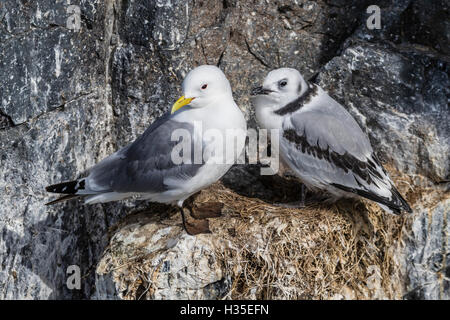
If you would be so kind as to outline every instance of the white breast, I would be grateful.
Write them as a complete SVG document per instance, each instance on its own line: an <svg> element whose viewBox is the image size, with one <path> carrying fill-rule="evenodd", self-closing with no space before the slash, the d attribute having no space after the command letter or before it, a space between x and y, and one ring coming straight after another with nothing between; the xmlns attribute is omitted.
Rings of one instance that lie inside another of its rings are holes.
<svg viewBox="0 0 450 320"><path fill-rule="evenodd" d="M262 128L267 129L281 129L282 127L283 117L276 115L273 111L274 109L270 106L257 106L255 110L256 117L259 124Z"/></svg>

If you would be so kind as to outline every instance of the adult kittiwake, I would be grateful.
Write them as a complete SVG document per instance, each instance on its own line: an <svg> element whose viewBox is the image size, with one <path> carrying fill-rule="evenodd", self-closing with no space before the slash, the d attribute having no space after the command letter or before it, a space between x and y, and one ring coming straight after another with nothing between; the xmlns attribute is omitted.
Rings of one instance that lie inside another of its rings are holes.
<svg viewBox="0 0 450 320"><path fill-rule="evenodd" d="M265 79L263 85L252 90L252 101L255 107L256 117L261 127L268 129L279 129L280 158L301 179L308 189L327 191L333 200L343 197L351 197L360 196L376 202L385 210L391 213L399 214L403 211L412 212L411 208L397 190L375 154L367 137L352 116L347 112L345 108L329 96L322 88L315 84L307 82L297 70L289 68L281 68L270 72Z"/></svg>
<svg viewBox="0 0 450 320"><path fill-rule="evenodd" d="M190 235L208 231L207 224L198 224L204 227L199 228L185 221L183 204L186 199L220 179L240 156L245 145L246 129L246 121L241 111L234 101L230 84L223 72L218 67L205 65L194 69L187 74L182 84L183 96L175 102L170 112L158 119L136 140L103 160L91 168L87 177L72 181L55 184L45 188L48 192L68 194L50 204L74 197L84 197L86 204L114 201L133 197L157 202L177 205L180 209L184 228ZM233 150L222 150L228 132L235 134L238 141L230 146Z"/></svg>

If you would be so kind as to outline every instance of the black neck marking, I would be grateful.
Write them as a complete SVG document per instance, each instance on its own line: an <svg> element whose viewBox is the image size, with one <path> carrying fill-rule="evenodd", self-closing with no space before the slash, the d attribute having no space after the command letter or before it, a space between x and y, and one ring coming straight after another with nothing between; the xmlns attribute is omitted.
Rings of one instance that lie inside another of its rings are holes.
<svg viewBox="0 0 450 320"><path fill-rule="evenodd" d="M307 103L311 101L311 99L317 95L318 89L318 85L314 84L307 83L307 89L305 93L298 98L281 108L273 112L278 115L284 115L292 113L296 111L302 107Z"/></svg>

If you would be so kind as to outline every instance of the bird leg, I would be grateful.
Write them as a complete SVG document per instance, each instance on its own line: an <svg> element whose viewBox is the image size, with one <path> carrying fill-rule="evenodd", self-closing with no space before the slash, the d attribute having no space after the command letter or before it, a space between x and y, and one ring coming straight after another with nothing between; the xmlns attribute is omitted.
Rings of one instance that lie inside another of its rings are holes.
<svg viewBox="0 0 450 320"><path fill-rule="evenodd" d="M305 208L306 206L306 188L304 184L301 184L301 188L300 192L301 198L299 201L297 201L286 203L275 203L272 205L284 208L294 208L292 209L299 208Z"/></svg>
<svg viewBox="0 0 450 320"><path fill-rule="evenodd" d="M306 192L306 188L304 184L302 182L301 187L301 198L300 203L302 207L305 207Z"/></svg>
<svg viewBox="0 0 450 320"><path fill-rule="evenodd" d="M196 220L192 223L187 222L187 221L184 214L184 210L181 206L180 210L183 226L186 232L190 235L195 235L203 233L212 233L209 229L209 224L208 220L202 219L204 220ZM191 213L191 210L189 206L188 208Z"/></svg>
<svg viewBox="0 0 450 320"><path fill-rule="evenodd" d="M189 208L191 216L195 219L216 218L221 216L221 213L224 206L224 204L220 202L207 202L205 203L195 204L193 208Z"/></svg>

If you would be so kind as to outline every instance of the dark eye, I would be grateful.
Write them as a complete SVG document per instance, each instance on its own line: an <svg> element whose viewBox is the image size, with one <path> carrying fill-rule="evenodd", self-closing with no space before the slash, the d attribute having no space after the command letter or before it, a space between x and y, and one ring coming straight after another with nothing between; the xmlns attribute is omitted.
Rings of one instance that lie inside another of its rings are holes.
<svg viewBox="0 0 450 320"><path fill-rule="evenodd" d="M279 82L279 86L282 87L283 87L287 85L287 80L282 80Z"/></svg>
<svg viewBox="0 0 450 320"><path fill-rule="evenodd" d="M203 88L203 90L207 88L207 84L204 84L201 88L202 90Z"/></svg>

